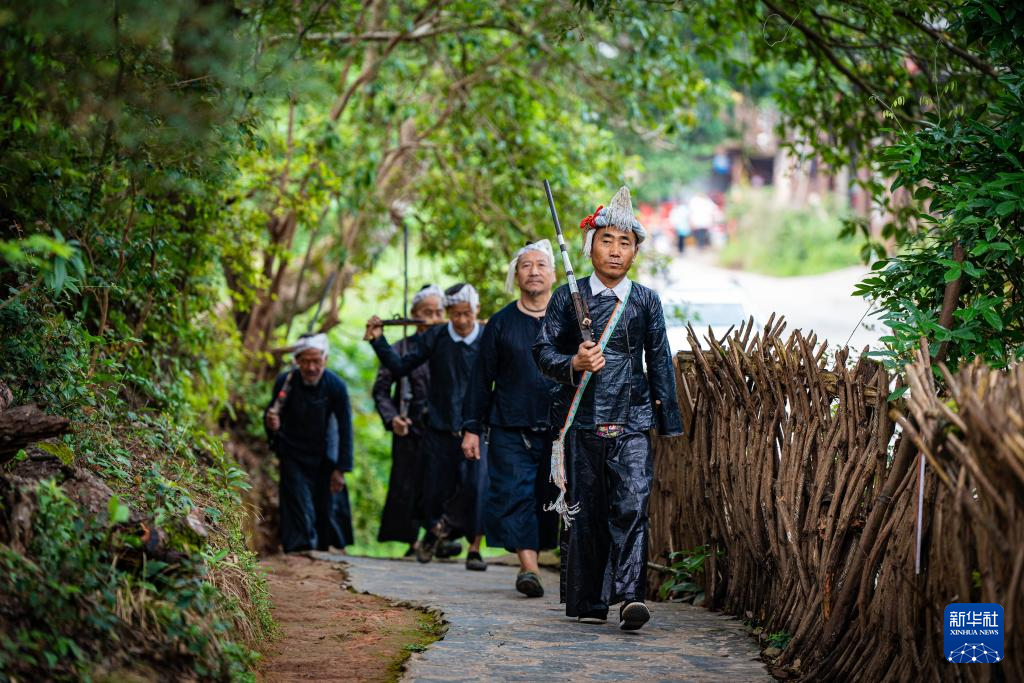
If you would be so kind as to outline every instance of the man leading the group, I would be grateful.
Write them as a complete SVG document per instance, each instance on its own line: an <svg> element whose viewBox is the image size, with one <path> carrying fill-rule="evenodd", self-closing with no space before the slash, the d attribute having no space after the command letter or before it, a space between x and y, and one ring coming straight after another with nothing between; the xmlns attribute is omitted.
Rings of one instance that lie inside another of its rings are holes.
<svg viewBox="0 0 1024 683"><path fill-rule="evenodd" d="M516 580L516 589L528 597L541 597L544 592L539 576L538 551L557 546L558 518L554 512L545 512L543 506L555 497L559 491L549 483L551 442L549 393L555 384L540 374L531 352L542 323L555 279L554 260L549 240L542 240L522 248L510 264L506 285L509 292L517 285L521 296L491 317L483 332L481 349L476 361L463 406L463 451L468 459L479 459L481 434L486 430L489 434L488 461L489 486L486 498L485 529L489 546L502 546L518 555L521 568Z"/></svg>
<svg viewBox="0 0 1024 683"><path fill-rule="evenodd" d="M663 436L683 433L662 305L656 292L626 277L646 234L633 212L628 188L621 188L607 207L601 207L580 223L585 235L584 254L590 257L595 273L578 281L579 292L587 304L596 342L584 342L567 285L560 286L553 294L533 352L542 373L561 385L552 402L552 424L563 436L571 520L567 557L563 564L563 596L567 615L584 620L606 620L609 606L620 603L620 629L637 630L651 618L645 603L648 508L653 472L649 430L655 426Z"/></svg>
<svg viewBox="0 0 1024 683"><path fill-rule="evenodd" d="M483 529L483 497L486 486L486 458L470 462L462 455L462 404L469 376L480 347L483 327L477 320L480 298L472 285L461 283L445 290L445 307L449 322L445 325L436 325L420 336L401 357L384 339L381 319L375 315L367 322L365 339L369 340L380 361L396 377L405 376L424 363L429 363L431 381L428 396L427 430L423 450L427 457L427 477L424 483L424 535L417 546L417 560L429 563L441 541L465 536L470 544L465 567L471 570L486 570L487 566L479 552Z"/></svg>

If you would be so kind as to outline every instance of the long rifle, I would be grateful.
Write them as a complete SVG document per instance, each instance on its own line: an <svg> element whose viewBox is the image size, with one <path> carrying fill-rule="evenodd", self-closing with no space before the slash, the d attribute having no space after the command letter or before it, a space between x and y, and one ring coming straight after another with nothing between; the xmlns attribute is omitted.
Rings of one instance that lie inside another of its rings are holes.
<svg viewBox="0 0 1024 683"><path fill-rule="evenodd" d="M569 258L562 230L555 206L549 182L545 179L543 183L555 229L564 267L566 272L570 292L583 341L588 342L594 342L592 323L586 303L580 294L576 280Z"/></svg>
<svg viewBox="0 0 1024 683"><path fill-rule="evenodd" d="M403 232L403 311L402 315L403 323L402 327L403 339L407 338L405 321L408 320L408 257L409 235L408 226L403 217L401 221ZM408 418L409 409L413 396L410 378L406 375L399 379L399 415L403 418Z"/></svg>

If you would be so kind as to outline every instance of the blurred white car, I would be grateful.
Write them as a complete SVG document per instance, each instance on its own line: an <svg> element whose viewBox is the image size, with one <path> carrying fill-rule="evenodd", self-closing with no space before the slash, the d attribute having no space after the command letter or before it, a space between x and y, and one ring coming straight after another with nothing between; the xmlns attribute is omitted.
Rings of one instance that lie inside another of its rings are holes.
<svg viewBox="0 0 1024 683"><path fill-rule="evenodd" d="M672 353L691 349L687 336L687 324L693 324L702 348L710 348L706 338L709 325L713 333L719 341L731 327L737 328L753 316L755 327L762 325L753 307L738 287L676 290L664 293L662 300L666 321L668 339Z"/></svg>

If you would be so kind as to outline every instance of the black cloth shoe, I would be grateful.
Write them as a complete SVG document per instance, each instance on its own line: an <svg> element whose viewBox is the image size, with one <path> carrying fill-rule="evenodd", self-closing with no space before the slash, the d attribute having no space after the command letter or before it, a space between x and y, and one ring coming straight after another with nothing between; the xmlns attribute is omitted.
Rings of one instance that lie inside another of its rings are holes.
<svg viewBox="0 0 1024 683"><path fill-rule="evenodd" d="M599 624L607 621L607 610L589 610L578 615L577 620L582 623Z"/></svg>
<svg viewBox="0 0 1024 683"><path fill-rule="evenodd" d="M624 604L620 609L619 629L628 631L639 629L650 620L650 611L643 602L633 601Z"/></svg>
<svg viewBox="0 0 1024 683"><path fill-rule="evenodd" d="M416 548L416 558L419 563L429 563L432 559L439 540L432 532L426 532Z"/></svg>
<svg viewBox="0 0 1024 683"><path fill-rule="evenodd" d="M435 552L436 557L440 559L445 559L457 556L462 552L462 545L459 541L451 540L443 540L438 543Z"/></svg>
<svg viewBox="0 0 1024 683"><path fill-rule="evenodd" d="M438 547L448 537L448 529L443 520L439 520L430 530L426 531L417 548L417 560L422 563L430 562L436 552Z"/></svg>
<svg viewBox="0 0 1024 683"><path fill-rule="evenodd" d="M530 598L537 598L544 596L544 590L539 578L536 573L529 571L520 571L517 576L515 586L517 591Z"/></svg>
<svg viewBox="0 0 1024 683"><path fill-rule="evenodd" d="M479 552L471 551L467 554L467 556L465 565L467 570L476 571L484 571L487 569L487 565Z"/></svg>

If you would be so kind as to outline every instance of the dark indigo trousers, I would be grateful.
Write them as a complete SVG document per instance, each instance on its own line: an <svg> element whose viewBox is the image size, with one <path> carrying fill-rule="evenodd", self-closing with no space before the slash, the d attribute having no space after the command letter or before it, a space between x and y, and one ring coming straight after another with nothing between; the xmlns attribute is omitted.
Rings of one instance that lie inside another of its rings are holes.
<svg viewBox="0 0 1024 683"><path fill-rule="evenodd" d="M653 474L651 447L648 433L629 430L615 438L601 438L593 430L571 429L566 438L566 459L570 502L581 505L569 531L568 549L563 568L563 596L567 616L574 617L584 613L607 612L609 606L624 601L643 600L646 592L646 567L648 536L648 506Z"/></svg>
<svg viewBox="0 0 1024 683"><path fill-rule="evenodd" d="M333 494L334 506L334 517L340 534L341 544L331 544L339 548L345 547L354 544L354 536L351 506L347 484L346 487L337 493Z"/></svg>
<svg viewBox="0 0 1024 683"><path fill-rule="evenodd" d="M481 443L481 460L470 461L465 458L461 449L462 437L456 434L427 428L423 449L427 462L424 485L424 494L425 529L430 530L443 519L449 531L449 537L456 538L464 536L471 542L475 537L483 534L484 498L487 487L487 454L483 443Z"/></svg>
<svg viewBox="0 0 1024 683"><path fill-rule="evenodd" d="M392 461L387 495L383 509L378 536L379 541L397 541L411 544L416 542L423 517L422 511L423 503L421 490L427 472L425 466L426 458L422 448L423 438L418 434L411 434L403 437L392 436Z"/></svg>
<svg viewBox="0 0 1024 683"><path fill-rule="evenodd" d="M325 458L319 465L303 464L292 458L284 457L280 459L279 499L281 543L285 552L293 552L307 550L327 550L328 546L345 547L344 537L336 515L334 495L330 492L330 477L335 465Z"/></svg>
<svg viewBox="0 0 1024 683"><path fill-rule="evenodd" d="M493 427L489 430L488 453L488 472L489 482L485 518L487 543L491 547L503 547L510 552L522 549L540 550L557 546L558 518L557 513L544 511L543 506L554 501L559 491L549 480L552 439L548 432L533 432L528 430Z"/></svg>

